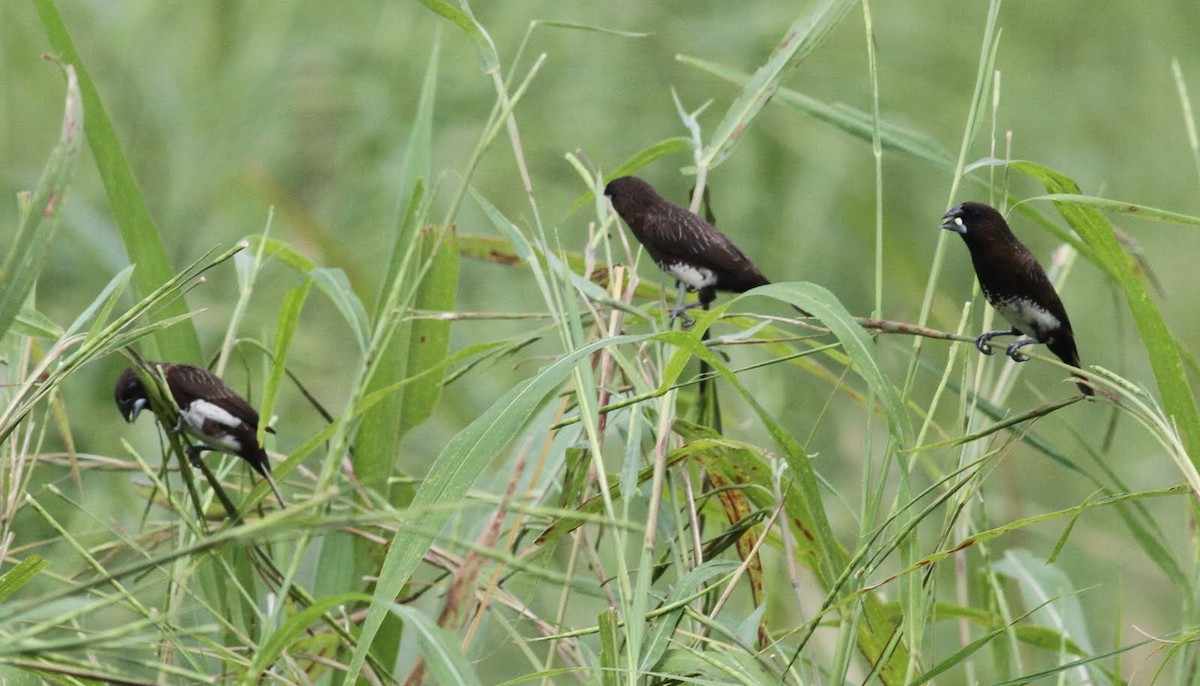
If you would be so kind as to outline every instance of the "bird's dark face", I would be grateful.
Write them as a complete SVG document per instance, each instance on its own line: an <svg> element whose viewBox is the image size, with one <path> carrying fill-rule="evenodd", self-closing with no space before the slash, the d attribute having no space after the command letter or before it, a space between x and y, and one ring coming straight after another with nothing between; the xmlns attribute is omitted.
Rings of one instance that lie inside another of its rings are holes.
<svg viewBox="0 0 1200 686"><path fill-rule="evenodd" d="M1003 217L997 210L985 204L974 202L965 202L952 209L943 216L943 223L939 226L943 229L954 231L965 238L981 232L986 232L993 226L1005 224Z"/></svg>
<svg viewBox="0 0 1200 686"><path fill-rule="evenodd" d="M607 184L604 191L605 196L609 198L617 212L624 217L629 213L648 208L663 200L650 184L637 177L627 176L615 179Z"/></svg>
<svg viewBox="0 0 1200 686"><path fill-rule="evenodd" d="M115 401L122 415L127 422L133 422L141 411L147 407L149 400L144 386L132 368L126 368L118 379L115 390Z"/></svg>

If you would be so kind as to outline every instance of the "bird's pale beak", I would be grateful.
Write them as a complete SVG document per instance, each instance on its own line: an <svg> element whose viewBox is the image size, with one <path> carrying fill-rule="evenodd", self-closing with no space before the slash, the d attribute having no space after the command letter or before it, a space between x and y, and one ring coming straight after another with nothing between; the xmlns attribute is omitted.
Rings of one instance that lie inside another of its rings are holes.
<svg viewBox="0 0 1200 686"><path fill-rule="evenodd" d="M944 221L940 224L940 228L962 234L966 234L966 226L956 211L952 210L943 216Z"/></svg>
<svg viewBox="0 0 1200 686"><path fill-rule="evenodd" d="M122 405L121 410L124 417L127 422L132 423L136 420L141 411L147 406L148 402L146 399L138 399L127 405Z"/></svg>

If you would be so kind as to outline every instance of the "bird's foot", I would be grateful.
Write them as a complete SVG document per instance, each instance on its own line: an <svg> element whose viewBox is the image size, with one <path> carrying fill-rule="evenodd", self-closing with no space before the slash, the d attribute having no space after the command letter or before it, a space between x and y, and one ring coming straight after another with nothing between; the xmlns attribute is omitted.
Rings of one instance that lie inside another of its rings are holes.
<svg viewBox="0 0 1200 686"><path fill-rule="evenodd" d="M975 343L978 350L985 355L992 355L995 349L988 343L991 339L998 336L1013 335L1020 335L1020 332L1015 330L995 330L985 332L977 338Z"/></svg>
<svg viewBox="0 0 1200 686"><path fill-rule="evenodd" d="M203 449L198 446L193 445L188 447L187 452L188 460L191 466L195 468L200 468L200 459Z"/></svg>
<svg viewBox="0 0 1200 686"><path fill-rule="evenodd" d="M1027 361L1031 358L1018 350L1025 346L1037 343L1035 339L1022 339L1014 342L1007 347L1006 351L1006 355L1014 361L1019 363Z"/></svg>
<svg viewBox="0 0 1200 686"><path fill-rule="evenodd" d="M979 336L976 340L975 345L980 352L986 355L991 355L994 353L994 349L988 341L993 337L994 332L989 332Z"/></svg>
<svg viewBox="0 0 1200 686"><path fill-rule="evenodd" d="M678 307L673 309L670 316L668 328L673 328L674 324L677 319L680 320L682 330L687 330L693 327L695 323L694 319L686 314L685 315L686 307Z"/></svg>
<svg viewBox="0 0 1200 686"><path fill-rule="evenodd" d="M672 328L676 319L681 320L681 327L685 330L692 328L695 323L694 319L685 313L689 310L701 306L702 303L697 302L685 305L680 305L672 309L668 328Z"/></svg>

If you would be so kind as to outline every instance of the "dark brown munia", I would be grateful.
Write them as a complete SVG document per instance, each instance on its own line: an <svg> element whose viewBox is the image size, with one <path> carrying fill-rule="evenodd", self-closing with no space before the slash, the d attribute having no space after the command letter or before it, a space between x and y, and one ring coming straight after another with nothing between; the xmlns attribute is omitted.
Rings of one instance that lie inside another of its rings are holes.
<svg viewBox="0 0 1200 686"><path fill-rule="evenodd" d="M220 378L206 369L190 365L161 362L148 362L153 373L161 373L180 412L180 428L203 443L203 447L193 446L188 455L194 462L203 450L212 450L241 457L267 480L280 503L284 501L273 478L267 453L257 440L259 415L248 403ZM140 411L149 407L149 399L142 381L132 368L126 368L117 381L114 399L125 421L133 423Z"/></svg>
<svg viewBox="0 0 1200 686"><path fill-rule="evenodd" d="M628 176L615 179L607 185L604 192L617 212L660 269L675 278L680 291L679 304L672 310L671 320L681 317L686 328L693 321L684 314L689 309L708 306L716 297L716 291L744 292L770 282L735 244L711 224L687 209L665 199L648 183L637 177ZM689 305L684 305L687 291L698 292L698 301ZM799 308L794 308L804 316L811 316Z"/></svg>
<svg viewBox="0 0 1200 686"><path fill-rule="evenodd" d="M1044 344L1066 364L1081 369L1080 361L1070 321L1061 300L1044 270L1031 253L1014 235L1002 215L994 208L978 202L965 202L946 213L941 228L957 232L967 245L981 289L986 299L1010 325L1012 329L984 332L976 341L977 349L986 354L992 354L991 338L1003 335L1026 336L1015 341L1007 347L1006 354L1015 361L1022 362L1030 358L1019 352L1020 348L1037 343ZM1090 396L1095 393L1081 374L1074 374L1081 393Z"/></svg>

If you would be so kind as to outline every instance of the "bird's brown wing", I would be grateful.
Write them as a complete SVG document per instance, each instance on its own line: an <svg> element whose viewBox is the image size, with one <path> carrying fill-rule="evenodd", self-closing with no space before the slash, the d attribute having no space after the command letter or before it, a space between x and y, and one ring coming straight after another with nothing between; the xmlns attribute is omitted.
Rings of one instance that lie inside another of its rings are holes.
<svg viewBox="0 0 1200 686"><path fill-rule="evenodd" d="M719 289L734 291L743 291L769 282L745 253L725 235L693 213L671 203L664 203L662 209L645 217L645 230L653 237L651 255L658 262L684 261L711 269L720 276Z"/></svg>
<svg viewBox="0 0 1200 686"><path fill-rule="evenodd" d="M195 399L203 399L218 405L253 429L257 429L259 416L256 410L219 377L206 369L189 365L170 365L170 369L166 371L176 404L184 408Z"/></svg>

